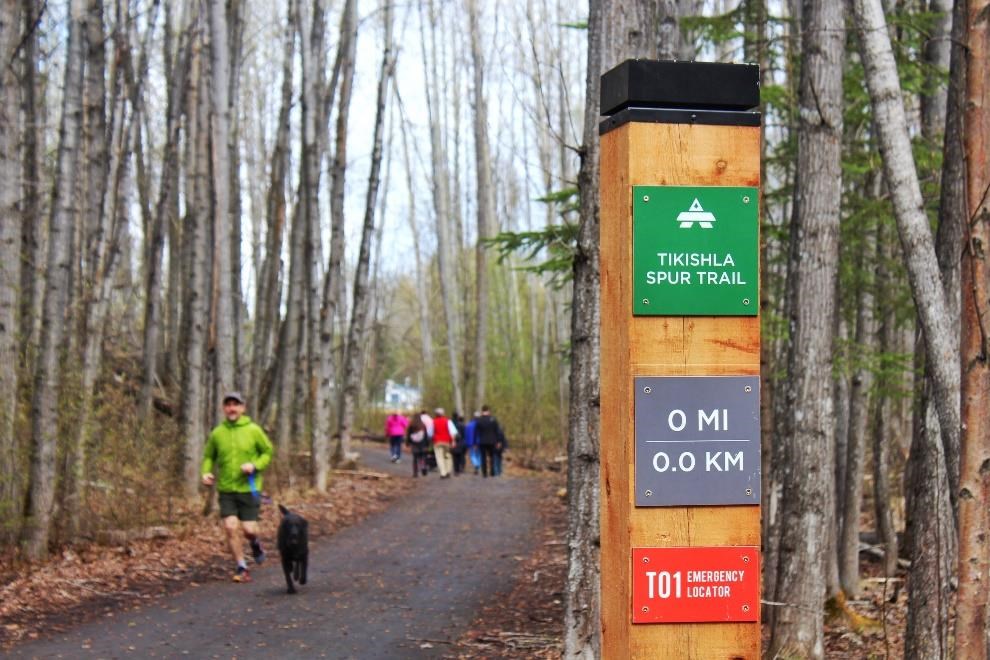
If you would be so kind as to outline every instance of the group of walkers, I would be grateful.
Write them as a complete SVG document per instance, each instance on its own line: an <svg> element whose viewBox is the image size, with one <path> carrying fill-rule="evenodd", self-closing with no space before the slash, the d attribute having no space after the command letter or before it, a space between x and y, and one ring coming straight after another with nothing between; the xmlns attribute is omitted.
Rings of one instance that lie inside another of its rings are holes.
<svg viewBox="0 0 990 660"><path fill-rule="evenodd" d="M508 447L504 432L488 406L484 405L467 423L460 414L455 411L449 418L443 408L436 408L432 417L425 410L405 416L397 411L390 412L385 422L385 433L388 438L391 460L395 462L401 462L403 445L408 446L412 459L412 477L426 476L431 468L429 457L433 457L441 479L466 473L466 464L469 459L475 475L498 477L502 471L502 455Z"/></svg>
<svg viewBox="0 0 990 660"><path fill-rule="evenodd" d="M235 563L233 578L237 583L251 581L242 542L247 539L255 565L264 562L266 555L261 545L258 522L263 490L262 474L273 460L274 448L263 429L245 414L246 402L241 392L231 391L222 397L223 421L212 430L204 449L201 471L201 482L208 487L216 486L221 517L230 554ZM401 461L403 443L409 447L413 460L413 477L426 476L430 468L428 457L433 456L441 478L463 474L468 457L476 474L495 477L502 473L502 455L507 447L506 437L487 404L467 422L457 412L448 418L442 408L437 408L432 418L425 410L407 417L395 412L388 416L385 427L393 462Z"/></svg>

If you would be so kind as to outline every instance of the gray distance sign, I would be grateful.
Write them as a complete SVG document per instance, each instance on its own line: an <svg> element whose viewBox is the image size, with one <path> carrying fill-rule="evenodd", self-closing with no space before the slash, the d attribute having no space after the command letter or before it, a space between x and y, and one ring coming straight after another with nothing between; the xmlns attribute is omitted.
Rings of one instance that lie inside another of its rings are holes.
<svg viewBox="0 0 990 660"><path fill-rule="evenodd" d="M674 377L634 377L635 395L635 504L641 506L730 505L758 504L760 500L760 382L758 376L727 376L705 377L678 376Z"/></svg>

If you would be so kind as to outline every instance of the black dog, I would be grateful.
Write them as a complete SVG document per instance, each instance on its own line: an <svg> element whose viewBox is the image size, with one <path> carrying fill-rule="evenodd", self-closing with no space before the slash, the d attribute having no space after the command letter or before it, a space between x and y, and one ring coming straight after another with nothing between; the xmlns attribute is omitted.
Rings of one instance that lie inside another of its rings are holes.
<svg viewBox="0 0 990 660"><path fill-rule="evenodd" d="M293 594L297 591L293 583L293 578L300 584L306 584L307 580L308 554L308 522L300 515L290 511L280 504L279 508L282 514L282 519L278 529L277 543L288 588L288 593Z"/></svg>

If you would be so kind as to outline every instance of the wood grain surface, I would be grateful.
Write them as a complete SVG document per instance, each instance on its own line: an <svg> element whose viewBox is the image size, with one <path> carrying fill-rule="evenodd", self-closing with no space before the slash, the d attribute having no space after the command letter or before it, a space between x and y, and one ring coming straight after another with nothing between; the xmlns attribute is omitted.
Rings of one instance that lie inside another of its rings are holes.
<svg viewBox="0 0 990 660"><path fill-rule="evenodd" d="M760 375L760 317L632 317L632 185L760 186L760 128L640 123L629 123L601 137L601 405L602 657L606 659L631 658L755 659L760 657L760 623L631 624L631 547L760 545L760 510L758 506L634 507L634 416L633 377L675 375Z"/></svg>

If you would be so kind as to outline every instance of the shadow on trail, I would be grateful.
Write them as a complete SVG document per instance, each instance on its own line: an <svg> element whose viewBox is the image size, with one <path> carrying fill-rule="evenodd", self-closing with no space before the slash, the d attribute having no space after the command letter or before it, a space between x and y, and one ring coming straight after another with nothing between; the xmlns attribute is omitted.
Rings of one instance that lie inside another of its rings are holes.
<svg viewBox="0 0 990 660"><path fill-rule="evenodd" d="M531 551L537 519L534 504L537 489L527 479L507 476L487 480L472 474L441 480L434 472L387 510L311 545L309 579L296 596L288 595L276 551L271 547L269 563L253 571L253 584L209 583L134 611L121 612L49 638L10 648L12 657L217 657L436 658L447 652L447 643L456 640L485 605L495 602L510 591L518 561ZM399 465L390 464L385 447L367 444L360 448L367 468L411 479L408 455ZM275 530L264 530L269 538Z"/></svg>

